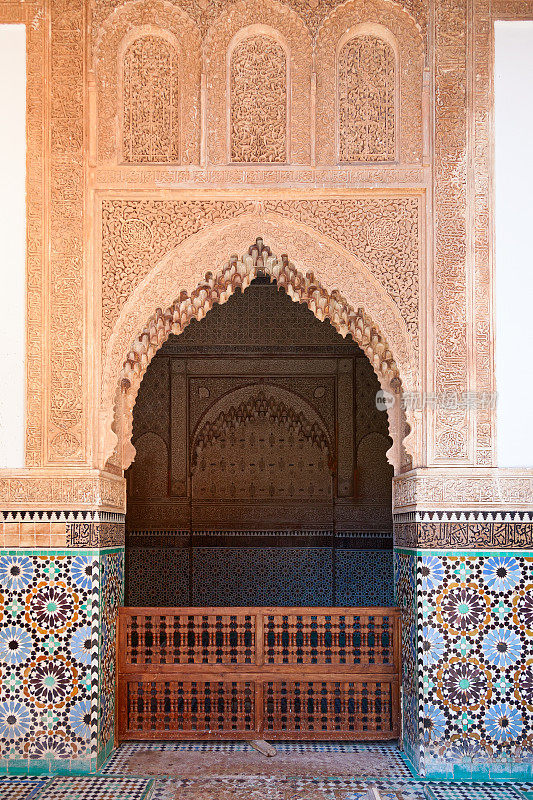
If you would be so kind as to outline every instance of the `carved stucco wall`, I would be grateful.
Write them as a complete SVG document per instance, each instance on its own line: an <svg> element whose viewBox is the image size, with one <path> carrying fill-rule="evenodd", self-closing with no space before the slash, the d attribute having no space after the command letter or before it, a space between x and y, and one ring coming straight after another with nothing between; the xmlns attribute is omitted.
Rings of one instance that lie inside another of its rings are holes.
<svg viewBox="0 0 533 800"><path fill-rule="evenodd" d="M340 94L343 88L342 69L344 48L357 42L360 37L371 38L376 42L376 51L373 55L373 70L375 74L375 59L380 57L384 43L393 53L395 74L387 79L393 88L393 96L389 97L388 126L393 128L394 139L392 149L385 158L369 157L368 161L396 161L414 164L422 162L424 146L423 137L423 84L424 62L423 41L418 28L406 13L400 13L390 4L385 3L374 6L349 1L331 14L320 29L316 44L317 59L316 64L317 87L316 98L316 147L317 163L322 164L348 160L342 157L340 145ZM369 140L362 147L373 149ZM378 100L374 94L372 101Z"/></svg>
<svg viewBox="0 0 533 800"><path fill-rule="evenodd" d="M396 121L397 115L395 106L396 84L396 58L394 50L390 44L380 37L359 32L344 43L338 54L338 100L339 160L343 162L364 161L393 161L396 154Z"/></svg>
<svg viewBox="0 0 533 800"><path fill-rule="evenodd" d="M423 205L421 196L380 197L340 197L333 199L281 199L265 197L260 204L260 218L266 222L280 217L278 228L285 222L288 235L292 223L299 222L309 230L310 235L317 234L340 245L347 254L361 261L399 309L405 325L411 335L411 346L417 350L420 300L419 293ZM102 285L103 343L106 344L124 304L131 294L166 255L200 231L207 231L216 223L243 218L258 210L256 200L213 200L206 198L193 200L102 200ZM286 252L295 261L295 246ZM220 250L221 260L232 254ZM252 239L239 249L252 243Z"/></svg>
<svg viewBox="0 0 533 800"><path fill-rule="evenodd" d="M207 101L206 126L214 135L209 135L206 147L208 163L215 165L233 161L229 139L231 120L237 110L246 107L251 111L255 106L261 119L260 125L265 126L264 90L253 81L241 82L237 88L232 73L236 49L241 47L240 37L249 32L256 41L264 40L260 48L268 53L271 88L266 91L278 93L277 86L280 81L280 61L284 54L288 66L286 92L289 96L287 127L286 160L277 151L284 146L278 139L283 128L278 121L284 98L279 97L272 109L272 125L267 127L269 146L277 139L277 148L271 155L275 162L286 161L296 164L309 164L311 149L309 94L312 64L312 43L310 34L299 16L278 2L240 1L227 7L225 14L220 16L208 31L202 45L205 68ZM248 58L248 70L252 66Z"/></svg>
<svg viewBox="0 0 533 800"><path fill-rule="evenodd" d="M494 16L527 18L530 12L520 3L500 3L491 10L486 0L475 0L472 7L440 0L426 10L424 4L381 2L367 6L362 20L349 4L292 1L288 4L230 5L220 2L112 2L97 0L89 5L55 0L46 9L38 3L0 2L2 22L28 21L28 154L28 342L27 465L75 479L75 468L97 467L100 431L96 432L96 392L103 366L92 342L100 326L100 221L94 200L120 198L125 187L154 193L199 185L215 188L233 203L242 184L273 187L282 194L289 187L322 185L325 191L350 186L372 195L380 184L394 194L403 185L431 195L421 232L423 242L420 281L422 350L420 375L429 390L481 392L493 390L491 226L491 21ZM337 38L326 33L343 25L377 24L387 28L399 43L399 65L418 64L412 73L418 82L411 106L399 109L407 124L407 140L400 129L400 155L406 162L391 166L354 166L341 170L329 157L317 167L320 150L320 94L325 66L310 58L320 40L320 51L333 67ZM294 64L289 117L292 164L274 169L227 166L226 65L228 43L244 26L262 24L274 27L288 44ZM181 167L139 170L119 163L117 114L120 106L120 53L128 36L159 35L162 30L179 41L180 86L191 101L180 108ZM485 468L493 465L493 409L436 409L427 411L424 463L458 468L468 464ZM45 479L35 474L3 477L3 493L8 503L41 490L30 488L30 482ZM295 80L303 80L297 101L306 107L295 107ZM302 123L301 137L292 119Z"/></svg>
<svg viewBox="0 0 533 800"><path fill-rule="evenodd" d="M178 118L174 121L178 139L176 146L178 154L166 159L160 158L161 162L188 164L198 163L200 149L199 145L200 63L200 41L198 33L185 11L169 3L143 0L116 9L99 30L94 46L94 72L89 88L91 100L97 111L93 124L92 150L99 163L118 163L122 162L123 96L133 90L130 76L124 73L124 56L129 46L138 39L163 39L175 53L177 73L175 77L178 96L176 101ZM154 131L161 130L163 137L167 136L162 106L168 103L161 103L154 120ZM150 85L150 89L157 91L160 87Z"/></svg>

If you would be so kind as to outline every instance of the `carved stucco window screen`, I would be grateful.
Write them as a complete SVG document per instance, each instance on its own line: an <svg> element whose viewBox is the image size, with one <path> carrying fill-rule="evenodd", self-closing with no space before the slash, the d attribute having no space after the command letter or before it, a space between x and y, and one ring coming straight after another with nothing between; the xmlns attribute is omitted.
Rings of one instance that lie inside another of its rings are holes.
<svg viewBox="0 0 533 800"><path fill-rule="evenodd" d="M228 409L221 410L214 419L202 418L195 432L192 443L192 462L193 468L197 466L198 461L206 447L213 443L224 439L239 428L242 423L251 420L262 417L268 419L270 423L279 423L285 425L292 431L303 438L312 442L325 454L329 469L333 469L335 460L329 438L323 426L318 423L316 419L312 421L306 418L303 412L299 412L284 403L279 399L268 395L262 389L247 400L243 400L238 406L231 405Z"/></svg>
<svg viewBox="0 0 533 800"><path fill-rule="evenodd" d="M136 31L135 36L126 38L121 49L121 84L119 118L119 134L120 150L124 162L153 164L162 163L180 163L180 114L179 61L177 43L164 31L154 33L151 28L143 31Z"/></svg>
<svg viewBox="0 0 533 800"><path fill-rule="evenodd" d="M227 80L226 94L227 100L227 150L229 163L280 164L288 163L290 159L290 53L286 43L276 30L264 25L252 25L242 29L233 38L228 47L226 68Z"/></svg>
<svg viewBox="0 0 533 800"><path fill-rule="evenodd" d="M291 394L273 386L252 384L223 396L206 410L194 431L191 442L191 476L199 496L217 496L217 485L225 485L230 480L230 494L234 497L238 487L226 471L234 465L248 476L239 482L239 493L246 499L249 495L255 499L291 496L295 491L298 496L326 500L333 497L333 480L336 473L335 448L317 411L301 398L299 410L290 405ZM274 461L277 466L275 478L269 470ZM252 462L245 467L245 453ZM284 443L280 461L280 442Z"/></svg>
<svg viewBox="0 0 533 800"><path fill-rule="evenodd" d="M399 93L399 50L394 36L383 26L369 23L359 25L347 31L341 38L337 46L336 59L337 88L336 95L336 118L337 158L340 163L394 162L399 160L399 120L400 114Z"/></svg>

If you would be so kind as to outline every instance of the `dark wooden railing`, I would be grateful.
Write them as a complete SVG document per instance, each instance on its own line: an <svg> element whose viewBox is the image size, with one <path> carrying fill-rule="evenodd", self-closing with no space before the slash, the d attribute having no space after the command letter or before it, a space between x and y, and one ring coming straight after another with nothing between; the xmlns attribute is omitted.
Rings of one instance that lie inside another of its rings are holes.
<svg viewBox="0 0 533 800"><path fill-rule="evenodd" d="M119 609L117 685L117 740L215 739L382 740L399 737L400 628L398 608L263 607L259 608L123 608Z"/></svg>

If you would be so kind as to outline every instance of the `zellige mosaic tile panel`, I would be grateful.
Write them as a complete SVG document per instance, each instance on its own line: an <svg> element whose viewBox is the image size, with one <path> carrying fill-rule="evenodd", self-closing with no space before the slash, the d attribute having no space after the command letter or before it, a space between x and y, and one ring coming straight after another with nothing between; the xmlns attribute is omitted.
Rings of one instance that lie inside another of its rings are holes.
<svg viewBox="0 0 533 800"><path fill-rule="evenodd" d="M418 632L418 666L422 698L421 717L421 770L428 777L512 779L530 779L533 762L533 554L513 551L446 553L430 551L417 554Z"/></svg>
<svg viewBox="0 0 533 800"><path fill-rule="evenodd" d="M92 626L94 609L98 606L97 586L98 556L92 551L29 551L20 550L2 551L0 558L0 658L2 664L2 679L0 689L0 733L1 755L19 769L29 768L30 761L34 772L41 763L44 771L48 771L49 762L60 759L67 770L71 760L84 761L89 765L91 737L93 733L91 713L96 702L96 693L91 691L91 661L93 648L97 647Z"/></svg>
<svg viewBox="0 0 533 800"><path fill-rule="evenodd" d="M99 640L98 737L98 750L99 760L103 759L113 745L115 696L115 681L116 659L115 649L118 608L123 605L124 597L124 552L122 548L114 551L103 551L100 556L100 617Z"/></svg>

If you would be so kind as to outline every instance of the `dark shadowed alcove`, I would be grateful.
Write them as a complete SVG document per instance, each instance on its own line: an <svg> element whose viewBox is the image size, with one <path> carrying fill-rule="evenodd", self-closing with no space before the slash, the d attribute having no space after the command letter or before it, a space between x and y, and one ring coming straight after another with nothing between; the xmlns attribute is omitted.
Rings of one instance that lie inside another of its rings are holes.
<svg viewBox="0 0 533 800"><path fill-rule="evenodd" d="M380 385L366 356L351 339L343 339L327 321L321 323L306 306L294 302L268 278L256 278L244 293L236 293L223 306L216 306L200 321L193 321L180 336L171 336L153 359L142 382L134 411L133 440L137 455L127 473L128 491L126 564L127 605L214 605L392 605L393 597L391 485L393 471L385 456L391 444L386 412L378 410L374 400Z"/></svg>

